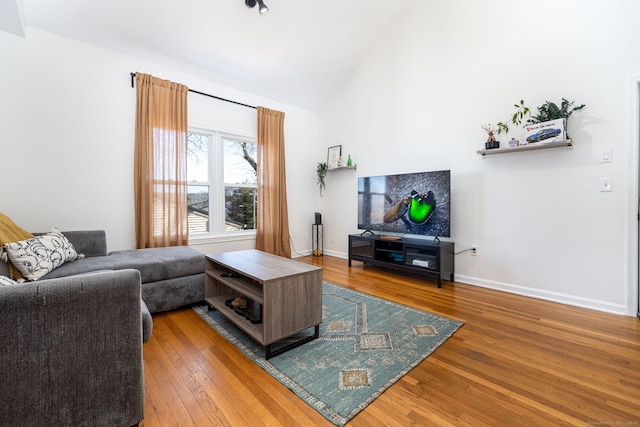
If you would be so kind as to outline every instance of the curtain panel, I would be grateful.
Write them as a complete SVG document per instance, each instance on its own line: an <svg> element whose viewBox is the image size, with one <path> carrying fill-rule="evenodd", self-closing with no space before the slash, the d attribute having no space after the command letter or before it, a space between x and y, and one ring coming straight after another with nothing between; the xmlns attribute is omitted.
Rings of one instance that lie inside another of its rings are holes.
<svg viewBox="0 0 640 427"><path fill-rule="evenodd" d="M257 222L256 249L291 259L291 250L289 233L285 165L284 124L284 113L258 106L258 151L257 155L258 167L258 209Z"/></svg>
<svg viewBox="0 0 640 427"><path fill-rule="evenodd" d="M136 72L136 114L134 164L135 225L137 248L145 248L184 245L188 244L187 211L187 183L186 166L187 144L187 87L183 85Z"/></svg>

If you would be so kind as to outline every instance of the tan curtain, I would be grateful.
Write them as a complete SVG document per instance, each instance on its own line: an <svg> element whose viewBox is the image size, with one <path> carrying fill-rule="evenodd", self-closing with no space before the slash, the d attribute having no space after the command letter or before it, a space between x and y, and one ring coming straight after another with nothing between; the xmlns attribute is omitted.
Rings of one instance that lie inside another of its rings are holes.
<svg viewBox="0 0 640 427"><path fill-rule="evenodd" d="M145 248L184 245L188 244L187 213L187 189L186 166L187 140L187 86L160 79L141 73L136 73L136 98L137 102L136 115L134 167L136 248Z"/></svg>
<svg viewBox="0 0 640 427"><path fill-rule="evenodd" d="M258 151L257 155L258 167L258 203L256 249L284 257L291 258L291 250L289 240L288 213L286 191L284 132L284 113L258 106Z"/></svg>

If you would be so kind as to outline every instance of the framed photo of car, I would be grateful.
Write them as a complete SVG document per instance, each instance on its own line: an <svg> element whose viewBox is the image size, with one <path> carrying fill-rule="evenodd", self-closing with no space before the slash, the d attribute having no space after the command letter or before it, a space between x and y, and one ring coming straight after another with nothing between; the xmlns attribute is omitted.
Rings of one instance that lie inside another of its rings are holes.
<svg viewBox="0 0 640 427"><path fill-rule="evenodd" d="M525 125L525 139L528 144L537 143L545 143L562 141L566 140L566 119L563 118L529 125Z"/></svg>

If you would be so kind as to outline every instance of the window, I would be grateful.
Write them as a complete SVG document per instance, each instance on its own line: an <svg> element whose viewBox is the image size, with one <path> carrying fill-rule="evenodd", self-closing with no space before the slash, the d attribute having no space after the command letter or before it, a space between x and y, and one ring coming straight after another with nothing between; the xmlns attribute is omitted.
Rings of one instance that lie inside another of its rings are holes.
<svg viewBox="0 0 640 427"><path fill-rule="evenodd" d="M256 229L257 177L257 144L249 139L213 131L190 130L187 138L188 146L187 175L189 183L188 188L188 215L189 235L224 235L245 233Z"/></svg>

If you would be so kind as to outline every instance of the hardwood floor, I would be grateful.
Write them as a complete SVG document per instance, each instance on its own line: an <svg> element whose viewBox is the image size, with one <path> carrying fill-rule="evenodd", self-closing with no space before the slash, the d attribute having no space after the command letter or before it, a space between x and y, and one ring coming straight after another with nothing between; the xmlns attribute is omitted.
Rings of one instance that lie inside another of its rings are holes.
<svg viewBox="0 0 640 427"><path fill-rule="evenodd" d="M640 320L523 297L447 281L440 290L434 284L355 263L350 270L345 259L324 256L301 258L297 260L323 266L324 280L407 305L464 321L465 325L431 355L349 422L346 426L487 426L640 425ZM151 340L144 345L145 383L145 418L141 426L329 426L333 425L251 361L212 329L190 307L153 315L154 327Z"/></svg>

